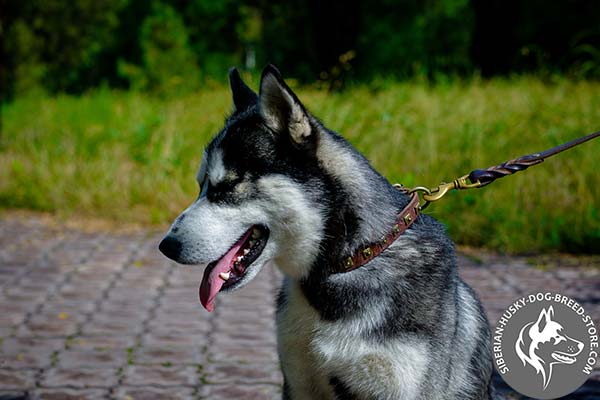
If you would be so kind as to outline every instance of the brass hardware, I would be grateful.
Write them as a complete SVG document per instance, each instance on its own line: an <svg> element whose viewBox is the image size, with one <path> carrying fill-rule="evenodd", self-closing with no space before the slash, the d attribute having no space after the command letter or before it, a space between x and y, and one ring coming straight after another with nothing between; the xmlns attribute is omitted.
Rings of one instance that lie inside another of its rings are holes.
<svg viewBox="0 0 600 400"><path fill-rule="evenodd" d="M408 226L412 220L412 218L410 214L408 214L403 217L403 218L405 225L407 225Z"/></svg>
<svg viewBox="0 0 600 400"><path fill-rule="evenodd" d="M353 266L353 262L352 257L347 257L344 264L345 268L348 269L352 267Z"/></svg>
<svg viewBox="0 0 600 400"><path fill-rule="evenodd" d="M393 227L393 232L394 234L398 234L400 233L400 229L398 225L399 224L395 224Z"/></svg>
<svg viewBox="0 0 600 400"><path fill-rule="evenodd" d="M468 183L468 175L466 175L454 180L452 183L441 183L438 187L434 189L429 193L423 195L423 199L427 202L432 202L436 201L440 199L447 193L451 190L461 190L481 187L482 185L479 181L472 183Z"/></svg>
<svg viewBox="0 0 600 400"><path fill-rule="evenodd" d="M431 195L432 191L428 188L423 186L418 186L414 188L413 188L408 191L408 194L411 194L415 192L421 192L426 194Z"/></svg>
<svg viewBox="0 0 600 400"><path fill-rule="evenodd" d="M382 245L386 245L388 242L388 241L387 237L383 237L381 240Z"/></svg>
<svg viewBox="0 0 600 400"><path fill-rule="evenodd" d="M362 253L364 258L369 258L371 257L373 253L371 248L370 247L366 247L368 248L363 249Z"/></svg>
<svg viewBox="0 0 600 400"><path fill-rule="evenodd" d="M483 186L479 180L473 183L469 183L468 175L466 175L456 179L451 183L442 183L437 187L432 189L422 186L418 186L408 190L403 187L399 190L407 191L408 194L418 192L424 201L424 204L418 206L420 211L425 209L431 202L434 202L440 199L452 190L461 190L465 189L478 188Z"/></svg>

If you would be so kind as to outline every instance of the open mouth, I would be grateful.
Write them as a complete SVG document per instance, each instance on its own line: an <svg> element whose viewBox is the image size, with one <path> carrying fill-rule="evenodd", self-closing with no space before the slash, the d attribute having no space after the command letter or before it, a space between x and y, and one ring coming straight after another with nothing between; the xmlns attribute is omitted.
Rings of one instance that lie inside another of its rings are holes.
<svg viewBox="0 0 600 400"><path fill-rule="evenodd" d="M551 354L554 359L562 363L568 364L572 364L577 361L576 360L575 358L561 352L554 352Z"/></svg>
<svg viewBox="0 0 600 400"><path fill-rule="evenodd" d="M200 302L209 312L213 311L215 299L217 295L220 291L235 288L244 277L248 269L251 265L260 255L264 249L268 240L269 232L268 228L262 225L254 225L242 235L242 237L220 258L212 262L206 267L199 291Z"/></svg>

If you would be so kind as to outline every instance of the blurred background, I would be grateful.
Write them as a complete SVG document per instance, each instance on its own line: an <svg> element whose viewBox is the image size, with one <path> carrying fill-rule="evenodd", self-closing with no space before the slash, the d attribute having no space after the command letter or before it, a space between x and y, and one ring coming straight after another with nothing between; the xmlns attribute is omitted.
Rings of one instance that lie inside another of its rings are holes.
<svg viewBox="0 0 600 400"><path fill-rule="evenodd" d="M390 181L413 185L431 185L532 152L539 151L600 129L600 2L589 0L524 1L508 0L356 1L334 2L301 0L281 1L133 0L1 1L0 85L2 106L0 140L0 208L45 211L67 217L90 216L114 220L118 223L166 224L197 196L194 178L205 143L218 131L231 107L226 78L229 66L239 66L250 85L256 88L261 69L268 61L276 64L307 107L330 128L346 136ZM460 244L520 253L551 251L600 254L600 187L596 168L600 146L596 141L556 157L533 169L475 192L458 193L426 210L446 224L454 240Z"/></svg>

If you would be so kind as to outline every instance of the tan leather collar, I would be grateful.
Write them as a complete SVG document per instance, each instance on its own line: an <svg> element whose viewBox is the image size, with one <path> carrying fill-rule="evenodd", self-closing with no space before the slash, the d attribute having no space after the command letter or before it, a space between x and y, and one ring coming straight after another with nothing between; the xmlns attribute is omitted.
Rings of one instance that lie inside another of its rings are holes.
<svg viewBox="0 0 600 400"><path fill-rule="evenodd" d="M345 258L338 272L348 272L358 268L364 265L383 252L387 248L403 233L412 225L420 213L421 209L418 193L410 194L411 199L407 206L399 213L393 226L390 232L379 241L360 248L352 255Z"/></svg>

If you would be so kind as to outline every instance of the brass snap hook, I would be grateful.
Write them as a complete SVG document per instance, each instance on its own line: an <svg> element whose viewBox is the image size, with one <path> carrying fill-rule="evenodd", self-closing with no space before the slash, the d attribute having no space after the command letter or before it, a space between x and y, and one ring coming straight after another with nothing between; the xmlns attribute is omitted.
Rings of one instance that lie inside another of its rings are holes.
<svg viewBox="0 0 600 400"><path fill-rule="evenodd" d="M400 184L393 185L398 189L408 194L411 194L417 192L424 202L421 206L421 210L424 210L429 204L438 200L445 196L450 190L461 190L482 187L483 185L478 181L470 183L468 179L468 174L457 179L450 183L443 182L437 187L432 189L422 186L418 186L411 189L405 187Z"/></svg>

